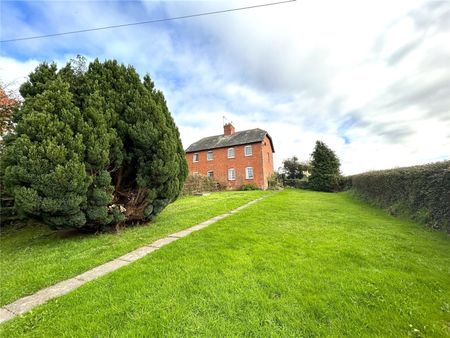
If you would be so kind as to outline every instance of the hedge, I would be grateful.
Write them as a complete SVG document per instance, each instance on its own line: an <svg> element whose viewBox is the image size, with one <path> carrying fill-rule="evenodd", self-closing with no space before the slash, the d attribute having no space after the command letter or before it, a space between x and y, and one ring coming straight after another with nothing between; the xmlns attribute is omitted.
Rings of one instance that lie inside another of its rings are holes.
<svg viewBox="0 0 450 338"><path fill-rule="evenodd" d="M221 190L222 188L218 182L211 177L199 175L189 175L186 179L183 186L182 191L182 195L190 195L198 193L208 192L212 192Z"/></svg>
<svg viewBox="0 0 450 338"><path fill-rule="evenodd" d="M350 176L351 180L352 189L356 194L377 205L388 209L393 214L397 215L401 214L405 215L409 215L413 218L434 228L443 229L450 233L450 161L445 161L425 165L368 172L352 176Z"/></svg>
<svg viewBox="0 0 450 338"><path fill-rule="evenodd" d="M310 188L308 180L302 179L284 179L283 183L284 185L285 186L294 188L299 189L308 189Z"/></svg>

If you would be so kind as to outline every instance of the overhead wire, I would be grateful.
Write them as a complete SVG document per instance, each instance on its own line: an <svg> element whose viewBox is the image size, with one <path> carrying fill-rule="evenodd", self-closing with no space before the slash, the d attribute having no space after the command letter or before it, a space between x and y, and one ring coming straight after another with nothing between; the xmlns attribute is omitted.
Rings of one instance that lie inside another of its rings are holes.
<svg viewBox="0 0 450 338"><path fill-rule="evenodd" d="M205 16L239 11L284 4L294 2L297 0L284 0L286 1L281 1L261 4L242 7L221 10L185 15L181 16L149 20L137 22L113 25L91 28L64 32L33 36L0 40L0 43L14 42L21 41L39 39L60 36L82 33L111 29L147 24L158 23L162 22L186 19Z"/></svg>

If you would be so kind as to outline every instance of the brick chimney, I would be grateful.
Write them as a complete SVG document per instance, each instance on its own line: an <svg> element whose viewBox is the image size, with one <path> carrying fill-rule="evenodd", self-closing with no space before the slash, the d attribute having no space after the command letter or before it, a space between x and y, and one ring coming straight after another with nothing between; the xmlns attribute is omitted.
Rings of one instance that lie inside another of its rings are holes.
<svg viewBox="0 0 450 338"><path fill-rule="evenodd" d="M224 126L224 135L226 136L231 135L235 133L235 129L233 125L231 124L233 123L226 123Z"/></svg>

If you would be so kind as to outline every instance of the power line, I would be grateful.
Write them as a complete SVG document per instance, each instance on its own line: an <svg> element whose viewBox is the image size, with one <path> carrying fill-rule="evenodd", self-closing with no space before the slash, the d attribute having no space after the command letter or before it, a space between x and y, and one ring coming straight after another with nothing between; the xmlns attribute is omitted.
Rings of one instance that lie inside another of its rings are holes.
<svg viewBox="0 0 450 338"><path fill-rule="evenodd" d="M51 34L9 39L4 40L0 40L0 43L12 42L45 38L59 36L81 33L87 32L104 30L131 26L147 24L169 21L185 19L204 16L238 11L283 4L297 1L295 0L287 0L283 1L262 4L250 6L228 9L216 11L199 13L195 14L188 15L169 18L164 18L132 23L113 25L94 28L71 31Z"/></svg>

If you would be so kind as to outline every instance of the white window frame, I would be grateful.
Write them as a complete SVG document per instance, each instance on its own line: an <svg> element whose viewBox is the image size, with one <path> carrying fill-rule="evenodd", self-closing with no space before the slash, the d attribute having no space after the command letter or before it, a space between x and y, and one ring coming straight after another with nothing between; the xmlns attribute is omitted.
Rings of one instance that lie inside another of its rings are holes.
<svg viewBox="0 0 450 338"><path fill-rule="evenodd" d="M194 153L193 156L192 160L194 164L195 163L199 162L199 153Z"/></svg>
<svg viewBox="0 0 450 338"><path fill-rule="evenodd" d="M212 161L213 159L213 151L208 151L207 154L207 161Z"/></svg>
<svg viewBox="0 0 450 338"><path fill-rule="evenodd" d="M246 167L245 170L245 176L247 180L253 180L254 178L254 172L253 167ZM251 171L251 176L250 178L249 172L249 168Z"/></svg>
<svg viewBox="0 0 450 338"><path fill-rule="evenodd" d="M251 156L253 155L252 150L252 145L246 145L244 148L244 154L246 157ZM248 154L247 150L251 150L250 151Z"/></svg>
<svg viewBox="0 0 450 338"><path fill-rule="evenodd" d="M228 147L227 154L227 158L235 158L235 151L234 147L230 147L229 149ZM232 151L232 156L230 156L230 151Z"/></svg>
<svg viewBox="0 0 450 338"><path fill-rule="evenodd" d="M236 172L235 168L229 168L228 171L228 179L229 181L233 181L236 180Z"/></svg>
<svg viewBox="0 0 450 338"><path fill-rule="evenodd" d="M208 171L207 172L207 176L210 177L214 177L214 171L210 170Z"/></svg>

